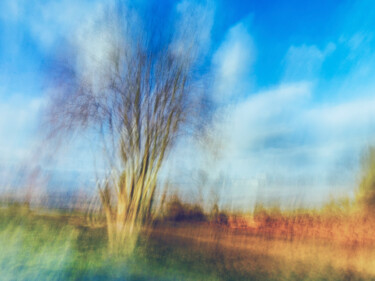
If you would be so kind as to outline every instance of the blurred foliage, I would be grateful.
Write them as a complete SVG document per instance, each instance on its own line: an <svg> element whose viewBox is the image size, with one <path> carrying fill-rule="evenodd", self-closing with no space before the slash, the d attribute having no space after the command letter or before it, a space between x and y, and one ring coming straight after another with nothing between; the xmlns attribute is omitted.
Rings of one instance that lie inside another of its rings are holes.
<svg viewBox="0 0 375 281"><path fill-rule="evenodd" d="M356 200L360 207L364 209L369 212L373 212L375 209L375 147L370 147L367 152L362 159L362 175L360 183L356 195Z"/></svg>
<svg viewBox="0 0 375 281"><path fill-rule="evenodd" d="M338 198L336 199L332 198L325 204L323 206L321 210L321 213L326 215L337 216L348 216L354 213L355 209L354 201L347 197L341 197L343 198Z"/></svg>
<svg viewBox="0 0 375 281"><path fill-rule="evenodd" d="M202 207L198 204L193 204L183 203L178 196L174 195L167 203L166 212L164 215L164 219L175 222L189 221L194 222L202 222L208 220L204 212Z"/></svg>
<svg viewBox="0 0 375 281"><path fill-rule="evenodd" d="M228 215L224 212L220 211L218 206L215 202L211 211L211 222L216 223L216 224L221 225L228 226L229 224Z"/></svg>

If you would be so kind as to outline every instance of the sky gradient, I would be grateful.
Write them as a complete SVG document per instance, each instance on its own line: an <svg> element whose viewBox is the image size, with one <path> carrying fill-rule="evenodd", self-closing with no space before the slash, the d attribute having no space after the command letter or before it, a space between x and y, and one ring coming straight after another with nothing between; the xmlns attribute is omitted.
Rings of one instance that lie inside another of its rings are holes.
<svg viewBox="0 0 375 281"><path fill-rule="evenodd" d="M139 1L127 1L127 5L141 11L157 9L169 13L183 14L194 7L204 27L200 40L205 52L204 62L212 79L210 94L217 108L212 126L212 134L218 143L215 159L192 140L184 140L177 145L166 166L167 173L176 174L182 185L193 186L192 176L204 171L215 184L222 185L221 190L230 190L234 203L245 207L260 198L317 204L328 200L330 194L352 194L359 180L361 156L375 140L375 3L370 1L210 1L203 3L199 1ZM2 0L0 5L0 167L3 171L20 163L32 155L37 141L35 130L48 93L46 77L49 62L64 41L74 40L81 51L87 48L95 50L95 55L100 59L106 47L106 30L95 29L93 23L103 12L108 1L71 0L53 1ZM60 158L54 169L89 175L93 169L83 143L79 142Z"/></svg>

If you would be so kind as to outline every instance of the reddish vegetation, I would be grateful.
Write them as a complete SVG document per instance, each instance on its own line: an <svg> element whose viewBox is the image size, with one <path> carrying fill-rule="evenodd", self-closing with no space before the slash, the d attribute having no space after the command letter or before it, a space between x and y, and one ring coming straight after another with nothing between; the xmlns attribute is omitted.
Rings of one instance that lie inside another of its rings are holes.
<svg viewBox="0 0 375 281"><path fill-rule="evenodd" d="M348 204L339 204L335 202L320 210L305 210L283 211L278 208L266 208L262 206L256 206L252 215L237 215L224 212L220 212L217 206L214 207L210 214L205 214L200 206L183 203L178 197L173 197L167 205L164 215L164 220L175 222L187 223L192 223L196 225L210 225L217 229L234 234L250 235L268 239L278 239L290 241L307 240L318 240L337 243L338 244L348 246L375 245L375 216L365 208L351 208ZM348 208L339 208L347 205L349 206Z"/></svg>
<svg viewBox="0 0 375 281"><path fill-rule="evenodd" d="M255 217L235 216L230 216L228 220L229 226L233 231L255 235L263 236L269 238L277 238L291 240L306 238L311 239L326 239L333 240L340 243L354 245L361 245L374 244L375 240L375 220L369 218L363 215L353 215L348 217L334 216L327 216L304 214L297 214L288 216L278 215L271 215L263 214Z"/></svg>

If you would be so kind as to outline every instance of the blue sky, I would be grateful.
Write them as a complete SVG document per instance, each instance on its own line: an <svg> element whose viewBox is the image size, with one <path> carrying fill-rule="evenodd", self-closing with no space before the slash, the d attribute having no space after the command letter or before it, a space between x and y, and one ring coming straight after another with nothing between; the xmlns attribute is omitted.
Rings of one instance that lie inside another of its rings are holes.
<svg viewBox="0 0 375 281"><path fill-rule="evenodd" d="M360 155L375 141L375 3L371 1L212 1L204 3L200 1L124 1L141 12L155 8L161 11L184 14L192 7L198 11L196 16L204 26L200 40L205 53L204 61L211 74L213 85L210 93L218 108L212 126L212 133L218 143L217 158L213 158L192 140L185 140L177 147L166 168L169 172L178 174L184 183L189 183L194 170L204 170L213 181L222 176L227 179L225 188L230 189L236 203L245 206L261 196L316 203L323 202L331 194L351 194L359 179ZM35 149L36 141L34 130L37 126L39 114L46 102L46 67L63 40L76 40L81 51L94 46L97 57L105 46L105 30L94 30L92 24L103 12L107 1L72 0L52 1L2 0L0 7L0 168L12 167L30 157ZM56 169L80 171L89 160L80 143L56 165ZM188 156L199 150L202 156L198 159Z"/></svg>

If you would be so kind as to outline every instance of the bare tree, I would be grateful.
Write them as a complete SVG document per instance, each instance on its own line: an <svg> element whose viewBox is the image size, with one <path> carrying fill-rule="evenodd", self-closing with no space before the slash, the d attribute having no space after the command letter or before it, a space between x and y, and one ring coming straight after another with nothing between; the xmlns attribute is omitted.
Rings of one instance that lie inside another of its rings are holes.
<svg viewBox="0 0 375 281"><path fill-rule="evenodd" d="M110 247L114 249L120 246L133 247L143 224L150 219L158 180L158 175L167 154L181 134L192 128L192 120L197 117L202 104L199 86L200 76L196 69L199 54L194 36L190 36L188 41L181 49L180 35L170 33L166 35L160 30L150 32L137 28L136 33L128 12L118 14L105 24L107 35L104 39L107 47L101 57L84 53L85 59L96 64L95 71L89 71L84 67L77 67L77 63L83 58L78 52L75 58L63 56L64 62L69 61L54 80L54 89L47 112L50 137L64 136L68 132L96 131L95 138L100 138L109 165L107 177L98 182L101 203L105 213ZM189 30L192 35L201 30Z"/></svg>

